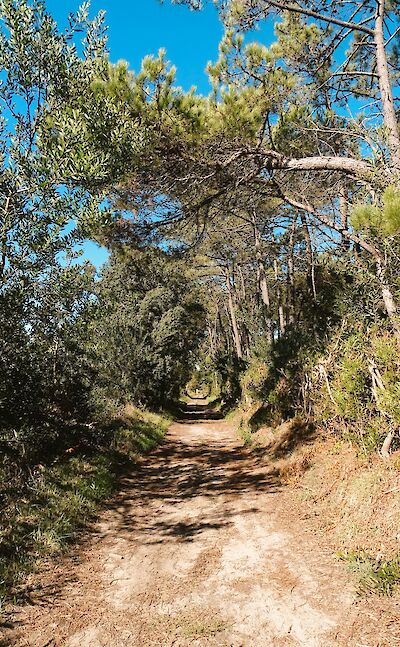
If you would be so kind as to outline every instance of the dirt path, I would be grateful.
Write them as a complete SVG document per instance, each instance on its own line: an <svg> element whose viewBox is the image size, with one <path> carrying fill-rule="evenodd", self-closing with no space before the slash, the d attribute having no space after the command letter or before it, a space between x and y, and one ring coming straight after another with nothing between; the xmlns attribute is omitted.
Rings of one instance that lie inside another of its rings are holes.
<svg viewBox="0 0 400 647"><path fill-rule="evenodd" d="M259 647L291 645L310 647L364 644L351 640L349 630L357 614L354 593L341 566L282 506L280 487L269 468L244 451L226 421L192 419L173 424L165 443L154 454L141 462L136 472L123 481L121 491L110 508L102 514L94 533L81 549L58 565L34 606L21 609L17 626L9 635L9 645L42 647L49 646L84 647L183 647L190 646ZM58 594L50 595L58 587Z"/></svg>

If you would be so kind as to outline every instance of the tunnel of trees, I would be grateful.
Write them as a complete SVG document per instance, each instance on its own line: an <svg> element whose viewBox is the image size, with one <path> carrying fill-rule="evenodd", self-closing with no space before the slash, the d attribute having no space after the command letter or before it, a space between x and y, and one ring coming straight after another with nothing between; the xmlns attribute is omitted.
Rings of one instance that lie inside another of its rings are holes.
<svg viewBox="0 0 400 647"><path fill-rule="evenodd" d="M104 15L90 19L87 4L69 19L69 28L63 33L39 0L2 0L0 46L1 77L0 286L0 447L4 479L24 474L78 443L108 443L105 426L118 408L129 403L157 410L177 401L188 382L232 404L243 398L262 402L272 422L296 415L311 416L329 433L350 434L362 447L387 453L400 425L400 258L399 13L398 0L300 0L294 4L271 0L221 0L219 8L224 31L217 60L208 69L214 90L208 97L177 87L174 68L163 53L144 58L140 72L134 75L125 62L109 63ZM105 246L111 255L101 272L79 258L79 244L88 238ZM255 27L269 21L275 24L274 43L254 42ZM201 10L198 2L180 2Z"/></svg>

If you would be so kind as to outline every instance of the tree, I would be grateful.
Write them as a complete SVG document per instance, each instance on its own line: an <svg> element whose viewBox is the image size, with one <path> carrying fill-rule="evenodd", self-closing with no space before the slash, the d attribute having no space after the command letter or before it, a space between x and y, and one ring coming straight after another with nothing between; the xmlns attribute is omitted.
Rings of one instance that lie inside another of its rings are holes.
<svg viewBox="0 0 400 647"><path fill-rule="evenodd" d="M385 51L381 52L382 12L385 6L371 1L355 6L330 2L318 11L312 4L283 6L262 1L223 3L221 8L226 27L218 62L209 68L215 91L213 98L206 99L184 93L173 85L173 72L162 57L152 62L152 85L142 109L155 136L146 165L138 173L134 167L119 193L126 204L139 205L144 194L170 201L162 219L165 224L191 219L200 233L210 219L211 205L223 197L235 201L243 187L277 198L291 208L308 214L309 222L354 243L356 250L360 247L373 258L387 311L397 335L399 328L396 302L387 276L385 233L388 229L384 193L389 189L393 205L398 196L397 125L393 123L392 80L386 73L390 66L396 65L395 35L385 34L388 40ZM348 216L343 220L344 200L349 214L363 202L380 213L383 228L375 240L364 230L355 231ZM272 10L282 16L276 27L277 41L268 47L255 43L244 43L244 33L259 21L268 17ZM370 122L346 116L343 105L350 100L355 107L358 96L368 99L368 110L381 105L380 117ZM350 48L348 58L339 62L341 72L335 66L345 44ZM131 79L130 95L135 97L137 80ZM397 8L388 7L389 16L397 17ZM392 225L390 237L398 232ZM343 246L343 254L348 253L348 246ZM374 71L379 62L380 72Z"/></svg>
<svg viewBox="0 0 400 647"><path fill-rule="evenodd" d="M1 169L0 196L0 282L1 326L0 337L2 372L0 403L2 451L14 457L23 456L27 462L37 459L41 451L51 452L57 442L63 446L64 429L73 427L88 414L87 394L90 371L85 358L85 324L91 305L93 269L86 266L74 266L78 255L77 244L85 236L84 227L102 220L95 197L82 188L66 184L66 178L60 172L67 158L52 160L43 149L43 133L48 124L49 107L55 110L84 89L97 74L105 45L102 15L89 22L87 4L75 15L70 17L68 30L62 34L40 0L5 0L1 2L0 59L2 78L0 90ZM78 55L75 37L83 32L83 56Z"/></svg>
<svg viewBox="0 0 400 647"><path fill-rule="evenodd" d="M114 251L97 288L98 303L97 316L92 323L92 344L95 366L99 376L97 381L104 398L111 398L120 403L131 401L152 406L166 405L179 397L180 391L189 379L195 351L201 342L204 323L204 311L200 303L198 289L194 281L190 280L184 263L155 248L135 249L129 245Z"/></svg>
<svg viewBox="0 0 400 647"><path fill-rule="evenodd" d="M219 64L214 73L224 71L228 74L239 61L243 42L242 36L236 37L235 32L246 32L271 15L278 15L282 20L276 27L280 44L275 54L283 55L284 63L292 72L299 71L312 95L319 92L330 110L351 95L377 99L381 106L381 113L386 132L391 167L396 171L400 171L400 134L396 116L390 66L396 70L397 52L395 45L396 30L389 34L387 30L388 21L395 23L399 15L397 4L380 0L341 3L336 0L327 0L323 2L284 3L277 0L222 0L219 5L227 30ZM275 168L289 168L301 170L334 169L352 173L362 172L363 166L347 158L337 160L328 155L300 159L274 158L273 150L268 153ZM261 59L267 51L248 45L244 71L254 78L262 63L266 65L270 61ZM186 4L198 9L201 3L188 0ZM338 55L341 60L333 70L334 57ZM344 58L341 53L346 44L349 48ZM388 55L389 43L392 49ZM321 96L317 99L321 105Z"/></svg>

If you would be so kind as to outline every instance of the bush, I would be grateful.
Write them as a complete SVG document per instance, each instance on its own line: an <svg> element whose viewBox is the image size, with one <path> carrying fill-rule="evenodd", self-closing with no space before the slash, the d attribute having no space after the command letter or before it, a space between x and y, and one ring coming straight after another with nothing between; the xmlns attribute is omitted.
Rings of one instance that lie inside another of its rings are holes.
<svg viewBox="0 0 400 647"><path fill-rule="evenodd" d="M396 558L389 561L371 558L367 555L352 552L348 553L339 554L339 557L347 562L349 568L355 575L358 582L358 591L360 595L365 595L373 593L384 596L391 596L396 590L400 582L400 558Z"/></svg>
<svg viewBox="0 0 400 647"><path fill-rule="evenodd" d="M347 331L343 328L333 337L324 354L319 359L319 365L325 366L325 373L313 371L312 395L315 415L320 422L329 420L333 426L348 438L360 445L364 453L368 453L381 447L385 437L392 428L400 423L400 362L396 341L392 335L378 326L368 327L364 326L355 331Z"/></svg>

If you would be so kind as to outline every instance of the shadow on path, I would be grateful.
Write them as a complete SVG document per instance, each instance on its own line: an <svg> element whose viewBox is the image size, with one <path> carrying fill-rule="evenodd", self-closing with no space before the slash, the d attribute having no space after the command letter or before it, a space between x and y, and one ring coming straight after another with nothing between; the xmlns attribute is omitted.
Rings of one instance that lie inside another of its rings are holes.
<svg viewBox="0 0 400 647"><path fill-rule="evenodd" d="M195 403L197 404L187 404L184 411L179 418L178 421L187 423L199 421L210 420L219 420L223 419L223 415L218 411L214 409L207 404Z"/></svg>
<svg viewBox="0 0 400 647"><path fill-rule="evenodd" d="M137 466L134 472L122 480L122 489L110 507L114 512L117 529L131 534L134 541L144 544L163 543L167 541L191 541L205 530L216 529L232 524L232 517L258 511L253 502L257 494L275 493L279 486L277 475L238 444L225 421L219 421L215 413L204 404L189 404L182 419L175 423L161 446Z"/></svg>

